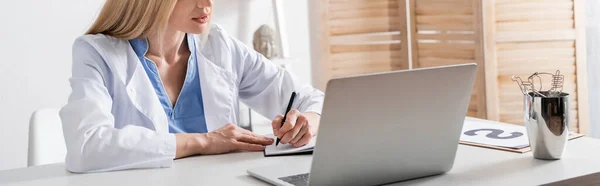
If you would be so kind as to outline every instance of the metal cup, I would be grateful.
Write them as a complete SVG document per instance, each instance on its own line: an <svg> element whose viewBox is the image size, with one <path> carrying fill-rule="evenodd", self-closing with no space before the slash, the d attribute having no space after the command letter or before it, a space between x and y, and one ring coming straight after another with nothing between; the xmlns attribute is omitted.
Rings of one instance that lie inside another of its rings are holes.
<svg viewBox="0 0 600 186"><path fill-rule="evenodd" d="M568 124L569 116L569 99L569 94L565 93L560 93L560 96L550 97L549 91L540 91L540 93L547 97L543 97L533 92L529 92L528 95L524 95L525 109L525 123L531 148L532 148L534 158L546 160L555 160L560 159L566 146L569 134Z"/></svg>

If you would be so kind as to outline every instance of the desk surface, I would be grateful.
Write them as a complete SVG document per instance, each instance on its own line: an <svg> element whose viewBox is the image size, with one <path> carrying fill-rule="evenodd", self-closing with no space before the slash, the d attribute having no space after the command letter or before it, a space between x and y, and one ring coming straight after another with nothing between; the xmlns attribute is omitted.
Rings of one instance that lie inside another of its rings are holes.
<svg viewBox="0 0 600 186"><path fill-rule="evenodd" d="M0 185L87 185L91 186L100 185L142 185L146 186L161 185L265 185L267 184L246 174L246 170L250 168L273 165L292 161L309 163L313 157L308 155L264 158L262 153L235 153L224 155L195 157L177 160L172 168L160 169L148 169L90 174L72 174L65 171L64 164L54 164L42 166L2 171L0 171ZM562 160L556 161L533 160L532 153L520 154L461 145L459 147L454 167L450 172L442 175L393 184L396 185L536 185L553 182L596 172L600 172L600 140L584 137L569 142Z"/></svg>

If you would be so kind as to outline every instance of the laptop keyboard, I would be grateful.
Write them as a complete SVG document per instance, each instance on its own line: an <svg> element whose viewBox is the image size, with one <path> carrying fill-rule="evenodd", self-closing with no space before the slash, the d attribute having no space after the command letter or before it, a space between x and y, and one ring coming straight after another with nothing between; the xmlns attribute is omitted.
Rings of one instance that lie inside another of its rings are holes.
<svg viewBox="0 0 600 186"><path fill-rule="evenodd" d="M307 186L308 184L309 173L305 173L305 174L294 175L280 178L277 179L279 179L286 182L291 184L295 186Z"/></svg>

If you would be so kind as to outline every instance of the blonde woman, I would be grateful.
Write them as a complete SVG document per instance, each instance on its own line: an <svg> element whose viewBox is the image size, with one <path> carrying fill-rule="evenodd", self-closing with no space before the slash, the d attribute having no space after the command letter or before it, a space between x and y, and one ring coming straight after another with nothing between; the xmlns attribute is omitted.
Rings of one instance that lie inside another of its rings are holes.
<svg viewBox="0 0 600 186"><path fill-rule="evenodd" d="M242 101L265 116L273 118L273 132L284 143L300 146L307 144L317 132L324 94L308 85L299 84L291 73L272 64L268 60L239 41L227 35L223 29L210 23L212 12L212 0L107 0L97 20L85 35L78 38L73 44L73 60L71 84L72 90L68 103L60 112L67 149L66 165L68 170L74 172L93 172L121 170L125 169L170 167L175 159L189 156L218 154L236 151L261 151L268 145L273 143L272 139L252 133L236 126L238 119L238 101ZM283 126L281 119L293 91L298 94Z"/></svg>

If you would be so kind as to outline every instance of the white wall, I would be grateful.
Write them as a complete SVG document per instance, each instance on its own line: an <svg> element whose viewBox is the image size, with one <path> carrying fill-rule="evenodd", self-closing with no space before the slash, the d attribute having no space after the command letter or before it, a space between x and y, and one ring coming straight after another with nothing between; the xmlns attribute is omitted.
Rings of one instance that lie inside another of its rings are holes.
<svg viewBox="0 0 600 186"><path fill-rule="evenodd" d="M67 79L70 75L71 53L71 45L74 38L83 34L99 10L102 0L11 0L0 2L0 57L0 118L0 170L26 166L28 135L28 122L30 114L38 108L51 107L60 107L66 102L70 89Z"/></svg>
<svg viewBox="0 0 600 186"><path fill-rule="evenodd" d="M28 122L30 114L36 109L50 107L58 108L65 104L70 91L68 80L70 75L71 55L71 45L73 40L84 32L91 24L105 0L11 0L0 2L0 70L0 170L22 167L26 166L28 135ZM252 32L261 25L272 21L271 12L271 0L220 0L216 2L215 22L221 24L233 36L248 44L252 41ZM285 0L284 5L287 16L286 20L292 58L302 62L291 66L295 72L303 81L310 82L310 71L307 16L307 0Z"/></svg>

